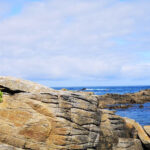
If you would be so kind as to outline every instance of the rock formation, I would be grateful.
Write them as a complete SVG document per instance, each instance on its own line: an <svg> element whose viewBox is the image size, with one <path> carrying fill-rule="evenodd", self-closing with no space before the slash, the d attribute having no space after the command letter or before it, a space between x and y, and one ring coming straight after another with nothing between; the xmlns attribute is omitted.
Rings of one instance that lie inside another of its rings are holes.
<svg viewBox="0 0 150 150"><path fill-rule="evenodd" d="M150 125L148 126L144 126L144 129L146 133L150 136Z"/></svg>
<svg viewBox="0 0 150 150"><path fill-rule="evenodd" d="M80 92L62 91L64 90L57 91L41 85L32 82L9 77L0 77L0 88L4 94L2 103L0 103L0 150L143 150L149 147L149 140L147 139L142 140L143 137L139 135L138 129L142 129L139 126L137 127L133 125L130 126L124 118L117 116L114 112L102 109L99 109L99 97L90 93ZM148 136L144 130L143 129L141 133ZM142 146L143 143L145 147Z"/></svg>
<svg viewBox="0 0 150 150"><path fill-rule="evenodd" d="M119 94L106 94L101 96L97 96L99 100L99 107L102 108L108 108L112 109L123 108L133 107L132 106L131 104L142 104L146 102L150 102L150 89L148 90L149 89L145 90L135 93L130 93L121 95ZM141 107L143 105L139 106Z"/></svg>

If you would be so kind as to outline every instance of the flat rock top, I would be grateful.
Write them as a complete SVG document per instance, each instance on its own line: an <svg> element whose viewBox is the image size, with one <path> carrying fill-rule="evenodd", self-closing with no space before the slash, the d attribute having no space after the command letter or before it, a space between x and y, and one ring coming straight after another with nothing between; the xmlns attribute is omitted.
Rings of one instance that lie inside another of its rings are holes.
<svg viewBox="0 0 150 150"><path fill-rule="evenodd" d="M25 80L12 77L10 77L0 76L0 87L5 87L14 91L21 91L33 93L48 93L54 89L49 88L45 86L41 85L40 84Z"/></svg>
<svg viewBox="0 0 150 150"><path fill-rule="evenodd" d="M150 126L144 126L144 129L149 136L150 136Z"/></svg>

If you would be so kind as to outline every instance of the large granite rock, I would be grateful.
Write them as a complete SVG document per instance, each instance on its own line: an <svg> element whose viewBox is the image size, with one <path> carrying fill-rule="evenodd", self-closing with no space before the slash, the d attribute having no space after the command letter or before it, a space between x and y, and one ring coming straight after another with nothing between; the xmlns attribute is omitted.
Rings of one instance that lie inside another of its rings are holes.
<svg viewBox="0 0 150 150"><path fill-rule="evenodd" d="M149 150L150 148L150 138L146 133L141 125L133 120L128 118L124 118L125 122L126 122L126 126L130 129L135 129L137 132L139 138L145 147L145 148Z"/></svg>
<svg viewBox="0 0 150 150"><path fill-rule="evenodd" d="M150 136L150 125L146 126L144 126L144 129L146 133Z"/></svg>
<svg viewBox="0 0 150 150"><path fill-rule="evenodd" d="M12 77L8 77L0 76L0 87L3 91L3 89L8 91L9 89L9 92L12 92L12 94L16 92L27 92L36 93L34 92L39 93L47 93L51 91L52 89L42 85L29 81L16 78Z"/></svg>
<svg viewBox="0 0 150 150"><path fill-rule="evenodd" d="M0 85L7 94L4 93L3 102L4 103L0 103L0 142L5 144L10 145L16 148L34 150L54 150L85 149L96 149L99 143L99 135L100 117L100 113L98 107L98 101L96 98L89 95L66 91L55 91L36 84L35 83L35 88L33 83L27 81L1 77ZM4 149L6 149L7 145L0 145ZM7 148L12 150L12 147ZM23 91L18 93L19 92L16 90ZM11 94L13 89L13 95Z"/></svg>
<svg viewBox="0 0 150 150"><path fill-rule="evenodd" d="M143 150L141 143L137 136L139 136L142 142L148 146L148 144L143 142L144 141L134 128L130 128L126 123L124 119L118 116L113 112L107 110L99 109L99 98L92 93L78 92L73 92L65 90L56 91L52 89L46 87L32 82L9 77L0 77L0 89L4 92L3 101L0 105L0 150Z"/></svg>

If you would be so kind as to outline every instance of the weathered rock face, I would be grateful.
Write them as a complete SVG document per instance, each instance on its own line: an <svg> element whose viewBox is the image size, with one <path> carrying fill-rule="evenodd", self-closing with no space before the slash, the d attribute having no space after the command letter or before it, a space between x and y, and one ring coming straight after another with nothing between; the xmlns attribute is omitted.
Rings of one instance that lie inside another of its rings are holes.
<svg viewBox="0 0 150 150"><path fill-rule="evenodd" d="M2 90L6 90L13 94L13 93L22 92L41 93L46 93L51 91L52 89L45 86L43 86L39 84L29 81L16 78L12 77L6 77L0 76L0 87Z"/></svg>
<svg viewBox="0 0 150 150"><path fill-rule="evenodd" d="M98 106L99 102L98 96L96 96L91 93L78 92L62 91L64 90L57 91L48 88L38 84L33 83L29 81L19 80L14 78L8 77L0 77L0 88L4 93L3 101L0 105L0 150L24 150L22 149L31 150L143 150L141 142L147 146L149 145L139 140L138 136L140 137L135 127L130 127L126 122L126 120L114 114L114 112L102 109L100 110Z"/></svg>
<svg viewBox="0 0 150 150"><path fill-rule="evenodd" d="M17 148L35 150L57 150L61 149L65 150L70 149L96 149L99 143L99 135L100 117L100 113L98 109L98 100L94 97L90 96L86 94L74 93L67 91L60 91L48 90L42 87L38 86L37 88L30 86L29 90L27 84L26 86L26 81L21 81L13 80L5 78L6 82L5 82L3 77L3 83L1 80L0 85L3 85L3 90L8 92L8 90L5 90L5 86L9 89L14 91L13 95L4 94L3 101L0 105L0 142L9 145L11 145ZM14 90L25 91L20 93L16 92L16 95ZM0 145L4 150L7 145ZM13 149L10 146L9 149Z"/></svg>
<svg viewBox="0 0 150 150"><path fill-rule="evenodd" d="M144 126L144 128L145 132L149 135L150 138L150 125L148 126Z"/></svg>
<svg viewBox="0 0 150 150"><path fill-rule="evenodd" d="M115 115L114 112L106 110L101 110L101 116L100 133L100 145L99 150L143 150L141 143L139 139L137 139L137 136L135 132L127 127L125 122L124 119L119 116Z"/></svg>
<svg viewBox="0 0 150 150"><path fill-rule="evenodd" d="M140 125L136 122L133 120L128 118L124 118L125 122L126 122L126 126L130 129L132 129L136 130L138 136L145 147L145 149L149 149L148 150L150 149L150 138L144 130L141 125Z"/></svg>

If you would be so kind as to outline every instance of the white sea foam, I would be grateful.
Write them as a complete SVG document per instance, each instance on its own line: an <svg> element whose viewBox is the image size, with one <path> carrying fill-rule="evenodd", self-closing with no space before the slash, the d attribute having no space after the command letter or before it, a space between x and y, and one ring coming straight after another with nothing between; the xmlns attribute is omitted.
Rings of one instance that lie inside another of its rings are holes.
<svg viewBox="0 0 150 150"><path fill-rule="evenodd" d="M91 90L102 91L106 91L110 89L85 89L87 90Z"/></svg>

